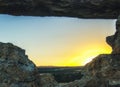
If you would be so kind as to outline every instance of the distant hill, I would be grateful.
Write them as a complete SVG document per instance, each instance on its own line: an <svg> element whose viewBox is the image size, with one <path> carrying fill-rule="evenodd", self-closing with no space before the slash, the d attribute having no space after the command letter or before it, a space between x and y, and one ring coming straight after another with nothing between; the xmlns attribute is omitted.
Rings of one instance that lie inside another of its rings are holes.
<svg viewBox="0 0 120 87"><path fill-rule="evenodd" d="M81 71L82 67L78 66L79 67L64 67L50 66L41 66L43 67L38 67L39 73L48 73L52 74L57 82L62 83L69 82L80 79L83 75L82 76Z"/></svg>

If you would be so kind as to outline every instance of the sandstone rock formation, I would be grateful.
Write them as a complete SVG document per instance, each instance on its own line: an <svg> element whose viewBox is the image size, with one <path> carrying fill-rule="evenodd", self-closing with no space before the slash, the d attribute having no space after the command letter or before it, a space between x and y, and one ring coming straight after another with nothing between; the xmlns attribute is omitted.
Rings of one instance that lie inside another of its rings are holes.
<svg viewBox="0 0 120 87"><path fill-rule="evenodd" d="M0 87L40 87L39 84L40 86L39 82L38 77L39 79L39 73L38 75L37 69L35 65L36 64L32 64L34 63L28 59L27 55L25 55L25 50L22 49L18 47L13 45L14 44L8 43L0 43Z"/></svg>
<svg viewBox="0 0 120 87"><path fill-rule="evenodd" d="M40 74L40 81L41 85L39 86L44 87L54 87L58 86L58 84L55 80L52 74L46 73L44 74Z"/></svg>
<svg viewBox="0 0 120 87"><path fill-rule="evenodd" d="M36 16L67 16L71 17L88 18L111 18L109 19L117 18L120 13L120 0L11 0L0 0L0 13L5 14L19 15Z"/></svg>
<svg viewBox="0 0 120 87"><path fill-rule="evenodd" d="M0 41L0 87L55 87L57 84L57 82L55 81L53 76L49 74L47 74L39 75L39 73L37 69L37 68L33 62L29 60L27 55L25 55L25 50L22 49L10 43L1 43Z"/></svg>
<svg viewBox="0 0 120 87"><path fill-rule="evenodd" d="M102 55L101 55L97 57L94 59L93 60L93 61L89 63L84 67L85 71L84 70L85 75L89 76L91 79L87 82L85 87L120 87L120 55L118 54L115 55L113 54L104 55L106 54Z"/></svg>
<svg viewBox="0 0 120 87"><path fill-rule="evenodd" d="M113 50L112 54L120 54L120 16L119 16L117 21L116 24L116 31L115 35L107 37L106 42L107 40L107 43L111 46Z"/></svg>

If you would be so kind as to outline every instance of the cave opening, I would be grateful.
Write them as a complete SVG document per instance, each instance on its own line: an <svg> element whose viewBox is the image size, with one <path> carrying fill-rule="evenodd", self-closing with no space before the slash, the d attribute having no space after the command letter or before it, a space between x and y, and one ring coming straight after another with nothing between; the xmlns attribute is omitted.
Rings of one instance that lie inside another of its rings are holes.
<svg viewBox="0 0 120 87"><path fill-rule="evenodd" d="M89 62L96 56L100 54L107 54L111 53L111 47L106 44L105 39L108 36L113 35L115 31L115 21L117 20L109 19L105 20L103 19L83 19L64 17L34 17L16 16L4 15L0 15L1 32L0 33L1 42L10 42L15 44L25 49L26 49L27 54L32 61L38 66L82 66Z"/></svg>

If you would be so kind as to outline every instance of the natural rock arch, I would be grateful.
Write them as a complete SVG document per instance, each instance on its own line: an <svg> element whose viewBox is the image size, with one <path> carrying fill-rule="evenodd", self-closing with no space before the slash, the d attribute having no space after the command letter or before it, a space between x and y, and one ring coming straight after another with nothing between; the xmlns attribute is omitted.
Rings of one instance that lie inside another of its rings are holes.
<svg viewBox="0 0 120 87"><path fill-rule="evenodd" d="M120 0L12 0L14 1L8 0L0 0L0 13L3 14L7 14L21 16L19 15L30 16L65 16L70 17L87 18L93 18L112 19L117 19L120 13ZM118 43L119 39L118 41L114 40L119 38L117 38L119 35L119 19L116 24L116 31L115 35L111 36L112 37L107 37L107 42L113 49L113 53L115 53L114 50L119 50L118 48L120 47L119 45L115 46L115 43Z"/></svg>
<svg viewBox="0 0 120 87"><path fill-rule="evenodd" d="M18 15L18 16L22 15L29 16L65 16L83 18L96 18L113 19L117 19L120 13L120 0L11 0L0 0L0 13L3 14ZM116 31L115 35L107 37L107 43L111 46L112 46L113 51L112 54L106 55L101 55L95 58L92 62L87 64L83 69L83 73L84 75L82 79L80 80L69 83L67 83L63 85L57 85L53 83L52 86L46 86L48 87L120 87L120 41L120 17L119 17L116 23ZM1 80L0 86L3 87L21 87L22 84L22 87L46 87L44 84L46 85L46 83L39 83L40 80L35 76L39 74L38 73L37 70L35 70L35 71L37 74L33 75L33 78L35 78L35 80L26 82L23 81L21 84L21 80L17 79L16 81L16 77L12 77L15 83L11 83L7 82L10 80L5 79ZM12 46L12 48L18 49L18 47L14 47L14 45L2 43L3 48L0 49L6 48L4 49L8 50L12 50L11 49L10 47ZM9 58L5 50L5 54L3 55L4 57L1 57L0 56L0 62L3 62L3 60L1 60L3 58L7 55L10 60L12 58L13 60L14 56L13 54L13 56ZM27 62L22 61L22 64L20 63L22 65L26 64ZM19 51L17 55L15 51L12 52L15 53L17 57L19 53ZM6 72L8 77L10 74ZM0 53L4 53L4 51L1 51ZM21 59L18 58L18 61L22 60ZM35 69L37 68L34 65L34 69ZM6 60L4 61L9 62L10 61ZM3 75L3 77L6 77L6 75ZM24 55L24 51L22 50L23 51L23 55ZM12 54L10 53L9 53L10 56ZM33 70L32 74L34 72L34 70ZM12 62L16 63L15 61ZM31 74L30 72L26 72L29 73ZM30 66L25 66L28 67ZM0 72L1 74L1 70Z"/></svg>

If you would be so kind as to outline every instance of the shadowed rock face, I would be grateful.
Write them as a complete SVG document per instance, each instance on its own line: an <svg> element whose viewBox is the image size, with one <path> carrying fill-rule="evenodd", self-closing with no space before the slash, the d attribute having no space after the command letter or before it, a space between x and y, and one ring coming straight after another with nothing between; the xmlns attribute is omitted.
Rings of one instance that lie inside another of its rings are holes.
<svg viewBox="0 0 120 87"><path fill-rule="evenodd" d="M82 79L71 82L70 83L62 84L62 86L57 86L60 87L120 87L120 55L118 54L119 55L115 54L105 54L103 55L104 54L100 55L94 59L89 63L83 67L82 73L83 75Z"/></svg>
<svg viewBox="0 0 120 87"><path fill-rule="evenodd" d="M97 57L94 59L93 60L93 61L89 63L85 66L83 71L85 75L86 75L92 79L89 79L85 85L85 87L119 87L120 85L120 56L119 54L113 55L115 54L110 54L108 55L101 55Z"/></svg>
<svg viewBox="0 0 120 87"><path fill-rule="evenodd" d="M37 68L33 62L29 60L27 55L25 55L25 50L22 49L10 43L1 43L0 41L0 87L54 87L58 84L57 83L54 79L52 75L49 74L39 75L39 73L37 69Z"/></svg>
<svg viewBox="0 0 120 87"><path fill-rule="evenodd" d="M40 74L40 83L41 83L40 87L54 87L58 86L58 84L55 80L53 75L48 73L44 74Z"/></svg>
<svg viewBox="0 0 120 87"><path fill-rule="evenodd" d="M18 47L13 45L14 44L8 43L0 43L0 87L39 87L39 80L36 80L40 77L39 76L36 66L33 63L33 62L28 59L27 55L25 55L25 50L22 49Z"/></svg>
<svg viewBox="0 0 120 87"><path fill-rule="evenodd" d="M3 14L19 15L34 16L65 16L70 17L87 18L98 18L113 19L117 18L120 12L120 0L11 0L0 0L0 13Z"/></svg>
<svg viewBox="0 0 120 87"><path fill-rule="evenodd" d="M111 36L108 36L106 40L107 42L112 48L113 49L112 54L120 54L120 16L119 16L117 21L116 24L116 31L115 35Z"/></svg>

